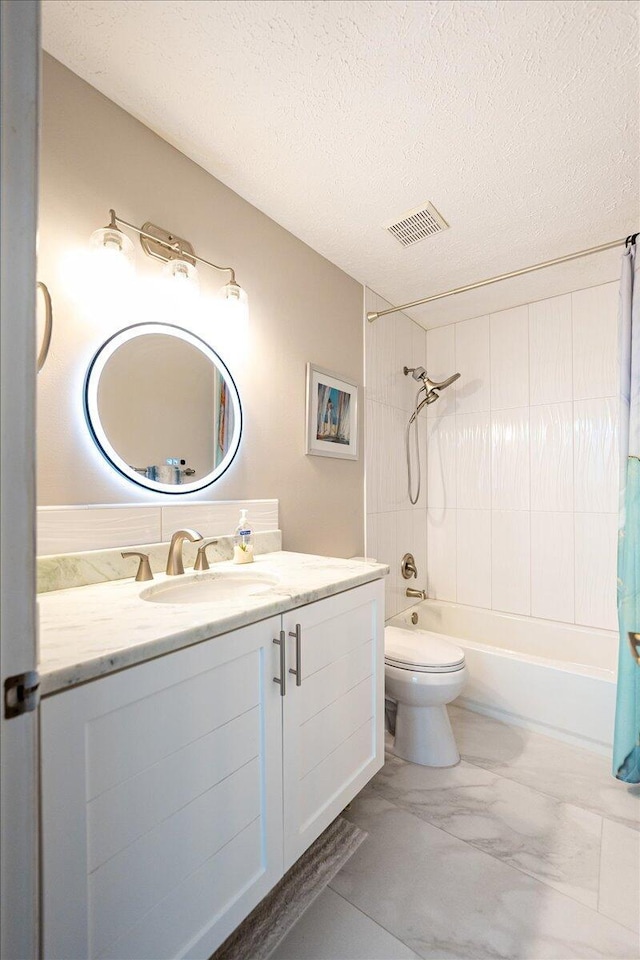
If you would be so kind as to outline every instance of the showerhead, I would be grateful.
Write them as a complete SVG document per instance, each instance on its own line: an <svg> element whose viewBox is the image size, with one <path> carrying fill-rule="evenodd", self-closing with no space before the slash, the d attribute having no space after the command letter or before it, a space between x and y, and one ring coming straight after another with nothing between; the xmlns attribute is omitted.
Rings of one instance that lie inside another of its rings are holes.
<svg viewBox="0 0 640 960"><path fill-rule="evenodd" d="M449 386L461 377L460 373L455 373L455 374L441 382L435 382L426 377L425 382L429 387L431 389L442 390Z"/></svg>

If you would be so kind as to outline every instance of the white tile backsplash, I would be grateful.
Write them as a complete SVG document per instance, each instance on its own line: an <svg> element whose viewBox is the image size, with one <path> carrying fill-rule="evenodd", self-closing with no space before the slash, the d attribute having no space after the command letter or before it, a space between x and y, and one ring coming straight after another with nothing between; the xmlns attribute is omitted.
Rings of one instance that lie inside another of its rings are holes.
<svg viewBox="0 0 640 960"><path fill-rule="evenodd" d="M455 369L462 375L456 385L457 393L457 406L456 413L463 414L487 411L490 409L490 336L489 315L455 324Z"/></svg>
<svg viewBox="0 0 640 960"><path fill-rule="evenodd" d="M49 507L39 508L37 515L37 552L38 556L96 550L114 547L161 542L161 508L157 506L114 506Z"/></svg>
<svg viewBox="0 0 640 960"><path fill-rule="evenodd" d="M425 526L429 596L548 619L616 629L616 539L618 496L618 382L616 348L618 283L612 283L426 331L405 317L396 317L393 336L367 333L367 370L372 372L377 399L370 409L377 419L367 451L367 508L395 516L395 554L401 554L413 520ZM410 508L407 493L405 427L411 404L395 369L406 365L425 365L432 379L442 379L459 370L462 378L421 414L422 490L418 506ZM391 610L402 609L406 601L395 570ZM377 297L367 309L384 309L386 302ZM373 363L370 348L386 352Z"/></svg>
<svg viewBox="0 0 640 960"><path fill-rule="evenodd" d="M490 315L491 382L491 410L498 410L528 406L529 402L529 350L528 327L528 306L522 306Z"/></svg>
<svg viewBox="0 0 640 960"><path fill-rule="evenodd" d="M531 509L537 511L573 511L574 477L573 450L573 402L545 404L531 407L530 417L531 485Z"/></svg>
<svg viewBox="0 0 640 960"><path fill-rule="evenodd" d="M38 509L38 555L72 553L113 547L155 543L168 541L175 530L186 527L193 527L205 537L228 535L233 533L237 525L241 508L247 508L252 530L259 532L279 529L279 506L277 500L241 500L175 504L170 506L150 505L132 506L128 505L61 507L42 507Z"/></svg>
<svg viewBox="0 0 640 960"><path fill-rule="evenodd" d="M240 509L247 509L250 528L255 531L262 531L278 529L278 500L243 500L234 501L203 503L188 503L162 507L162 541L168 541L176 530L183 528L194 528L205 537L233 534L238 524Z"/></svg>
<svg viewBox="0 0 640 960"><path fill-rule="evenodd" d="M573 347L573 378L575 399L585 399L616 396L618 391L617 332L618 283L612 283L572 293Z"/></svg>
<svg viewBox="0 0 640 960"><path fill-rule="evenodd" d="M530 387L530 405L554 403L571 400L573 396L573 369L571 295L569 294L529 304Z"/></svg>

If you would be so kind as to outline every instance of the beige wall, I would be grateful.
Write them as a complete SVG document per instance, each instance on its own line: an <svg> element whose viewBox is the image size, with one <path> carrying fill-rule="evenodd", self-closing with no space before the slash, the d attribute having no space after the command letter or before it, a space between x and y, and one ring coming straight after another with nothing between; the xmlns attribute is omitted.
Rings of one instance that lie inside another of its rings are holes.
<svg viewBox="0 0 640 960"><path fill-rule="evenodd" d="M83 270L69 276L68 256L85 247L92 231L107 222L109 207L136 225L150 220L188 239L199 254L215 262L232 263L250 299L249 333L245 350L219 330L210 341L227 363L239 387L245 416L245 432L240 452L226 475L211 487L180 501L279 498L285 549L343 556L363 551L363 443L358 462L304 456L305 364L309 360L363 383L362 286L252 206L53 59L45 55L44 73L38 277L48 284L53 298L55 324L50 357L38 380L38 501L40 505L93 503L176 502L174 497L156 496L122 479L108 466L90 440L82 414L82 390L85 368L102 341L130 321L125 314L102 317L99 302L93 311L78 295L85 277ZM226 278L204 266L199 270L203 295L213 295ZM161 265L144 256L136 240L137 276L158 277ZM157 320L140 310L134 320Z"/></svg>

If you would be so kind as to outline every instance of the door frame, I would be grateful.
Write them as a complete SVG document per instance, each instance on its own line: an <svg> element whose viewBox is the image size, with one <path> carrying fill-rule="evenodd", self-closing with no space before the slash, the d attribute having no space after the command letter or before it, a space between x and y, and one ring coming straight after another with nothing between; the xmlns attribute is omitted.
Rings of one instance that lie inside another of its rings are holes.
<svg viewBox="0 0 640 960"><path fill-rule="evenodd" d="M38 822L37 711L6 720L4 716L4 685L6 677L36 669L37 658L35 580L35 400L36 366L35 334L40 30L40 0L0 0L0 127L1 131L0 208L0 566L2 573L0 607L0 741L2 772L0 783L0 956L6 960L38 957Z"/></svg>

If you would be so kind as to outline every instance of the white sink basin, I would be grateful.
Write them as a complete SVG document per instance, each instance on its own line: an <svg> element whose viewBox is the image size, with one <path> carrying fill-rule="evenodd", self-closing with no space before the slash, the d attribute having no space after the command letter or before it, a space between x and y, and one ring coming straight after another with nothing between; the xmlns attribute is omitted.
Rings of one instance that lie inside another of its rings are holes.
<svg viewBox="0 0 640 960"><path fill-rule="evenodd" d="M181 576L170 582L166 582L146 589L140 595L141 599L152 602L182 604L207 603L240 599L264 593L268 591L279 582L278 578L265 574L257 573L225 572L211 573L187 577Z"/></svg>

